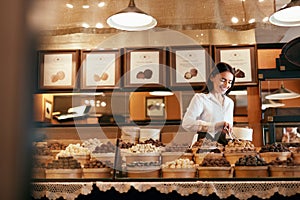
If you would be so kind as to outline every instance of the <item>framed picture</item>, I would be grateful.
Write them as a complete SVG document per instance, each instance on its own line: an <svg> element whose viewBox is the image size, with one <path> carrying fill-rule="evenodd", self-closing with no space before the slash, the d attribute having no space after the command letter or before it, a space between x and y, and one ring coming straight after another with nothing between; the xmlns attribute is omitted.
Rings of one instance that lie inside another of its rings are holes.
<svg viewBox="0 0 300 200"><path fill-rule="evenodd" d="M120 78L120 50L95 50L93 51L82 51L81 81L81 89L97 89L99 88L104 89L108 89L119 88L120 86L119 82Z"/></svg>
<svg viewBox="0 0 300 200"><path fill-rule="evenodd" d="M44 121L50 122L52 118L52 113L53 109L52 102L49 101L45 99L44 102Z"/></svg>
<svg viewBox="0 0 300 200"><path fill-rule="evenodd" d="M166 57L165 59L166 53L165 48L155 47L151 48L124 48L125 57L124 72L125 72L124 76L124 87L161 87L165 85L165 71Z"/></svg>
<svg viewBox="0 0 300 200"><path fill-rule="evenodd" d="M164 97L146 97L146 118L164 118L165 114L165 108Z"/></svg>
<svg viewBox="0 0 300 200"><path fill-rule="evenodd" d="M236 75L235 85L256 85L257 83L257 66L255 56L256 58L256 46L254 45L245 45L241 46L215 46L215 61L216 63L221 62L225 62L229 64L233 67L234 67L236 72L235 77Z"/></svg>
<svg viewBox="0 0 300 200"><path fill-rule="evenodd" d="M205 84L206 80L208 74L211 61L211 47L209 46L193 45L195 46L182 46L170 47L170 67L171 65L170 74L170 86L195 86Z"/></svg>
<svg viewBox="0 0 300 200"><path fill-rule="evenodd" d="M39 89L71 89L75 88L76 80L76 71L78 68L79 52L76 50L58 51L52 50L54 51L39 51L38 54L39 61L38 65L39 69Z"/></svg>

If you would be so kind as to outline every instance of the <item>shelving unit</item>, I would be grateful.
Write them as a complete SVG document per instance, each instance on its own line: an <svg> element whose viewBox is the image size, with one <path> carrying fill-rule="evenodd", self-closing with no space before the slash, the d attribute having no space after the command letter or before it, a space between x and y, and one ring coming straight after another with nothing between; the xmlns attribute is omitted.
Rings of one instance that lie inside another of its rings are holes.
<svg viewBox="0 0 300 200"><path fill-rule="evenodd" d="M299 46L300 38L296 38L289 43L279 47L282 47L281 53L277 59L276 57L276 68L272 69L259 69L258 72L259 85L261 91L261 81L277 80L281 80L281 81L285 80L300 79L300 67L295 60L295 62L288 59L286 53L292 49L293 52L299 52ZM265 133L264 138L265 143L273 143L277 142L276 139L276 127L296 126L300 126L300 108L297 108L295 108L293 114L283 115L277 114L275 110L271 115L263 117L263 122L262 126ZM297 109L299 110L297 115Z"/></svg>

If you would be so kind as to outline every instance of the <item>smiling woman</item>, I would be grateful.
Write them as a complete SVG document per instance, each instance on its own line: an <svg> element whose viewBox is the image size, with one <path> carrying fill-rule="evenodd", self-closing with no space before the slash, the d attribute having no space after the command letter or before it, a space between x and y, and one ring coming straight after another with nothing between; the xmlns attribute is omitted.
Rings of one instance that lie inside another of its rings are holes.
<svg viewBox="0 0 300 200"><path fill-rule="evenodd" d="M212 140L218 140L218 142L226 144L225 136L224 131L231 133L233 124L233 112L234 106L233 102L230 98L226 96L230 91L234 84L235 79L234 72L233 68L229 65L225 63L218 63L213 69L208 78L207 83L207 93L196 93L192 99L183 119L182 125L186 130L200 133L199 137L206 137Z"/></svg>

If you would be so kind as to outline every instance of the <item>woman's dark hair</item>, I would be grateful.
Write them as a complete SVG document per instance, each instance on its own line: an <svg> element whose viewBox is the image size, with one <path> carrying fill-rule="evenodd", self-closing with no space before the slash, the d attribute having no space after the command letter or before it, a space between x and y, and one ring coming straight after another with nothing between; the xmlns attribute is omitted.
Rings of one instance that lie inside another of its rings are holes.
<svg viewBox="0 0 300 200"><path fill-rule="evenodd" d="M207 80L206 87L204 91L207 92L212 91L213 89L213 84L210 78L215 76L220 73L228 71L229 72L233 74L233 78L231 86L226 92L225 94L227 95L232 89L234 85L235 81L235 72L234 68L233 68L228 64L223 62L219 62L212 70L209 75Z"/></svg>

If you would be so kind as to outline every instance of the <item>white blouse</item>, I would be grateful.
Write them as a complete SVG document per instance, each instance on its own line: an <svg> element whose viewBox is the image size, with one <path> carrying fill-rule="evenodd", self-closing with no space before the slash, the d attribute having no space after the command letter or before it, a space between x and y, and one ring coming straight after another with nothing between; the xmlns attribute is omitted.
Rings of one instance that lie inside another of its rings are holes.
<svg viewBox="0 0 300 200"><path fill-rule="evenodd" d="M207 94L203 93L196 93L191 100L186 112L182 121L182 126L185 130L193 132L207 132L214 136L216 132L215 129L215 123L222 121L225 121L233 125L233 115L234 105L233 100L226 96L225 96L223 105L221 105L214 95L210 93Z"/></svg>

